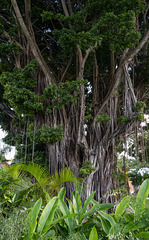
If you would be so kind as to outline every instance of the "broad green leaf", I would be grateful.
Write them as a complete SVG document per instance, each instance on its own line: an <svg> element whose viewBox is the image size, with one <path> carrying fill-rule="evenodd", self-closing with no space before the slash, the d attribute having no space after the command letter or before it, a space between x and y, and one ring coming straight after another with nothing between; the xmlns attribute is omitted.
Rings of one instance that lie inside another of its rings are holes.
<svg viewBox="0 0 149 240"><path fill-rule="evenodd" d="M99 212L101 210L104 210L109 209L114 207L114 204L110 203L99 203L95 200L93 198L92 202L94 206L96 205L97 206L98 204L99 208Z"/></svg>
<svg viewBox="0 0 149 240"><path fill-rule="evenodd" d="M67 219L68 218L75 218L76 216L76 214L70 214L63 216L58 218L58 219L52 221L51 226L51 227L55 225L63 220Z"/></svg>
<svg viewBox="0 0 149 240"><path fill-rule="evenodd" d="M144 219L143 220L139 220L139 221L133 223L131 222L125 225L122 232L125 234L126 233L130 231L132 231L136 230L140 228L143 228L148 226L148 221Z"/></svg>
<svg viewBox="0 0 149 240"><path fill-rule="evenodd" d="M101 211L115 207L114 206L114 204L110 203L102 203L98 205L98 211Z"/></svg>
<svg viewBox="0 0 149 240"><path fill-rule="evenodd" d="M116 223L113 217L106 213L102 211L97 212L100 214L98 215L107 220L108 220L112 227L113 226L116 224Z"/></svg>
<svg viewBox="0 0 149 240"><path fill-rule="evenodd" d="M62 200L64 200L64 199L66 192L66 188L64 187L62 188L61 188L58 194L58 198Z"/></svg>
<svg viewBox="0 0 149 240"><path fill-rule="evenodd" d="M139 215L143 210L145 208L146 200L147 196L148 198L149 192L149 179L146 179L141 185L138 193L137 196L136 200L135 213L136 216L140 216Z"/></svg>
<svg viewBox="0 0 149 240"><path fill-rule="evenodd" d="M55 231L53 230L49 230L43 237L42 239L45 240L52 239L50 238L55 236Z"/></svg>
<svg viewBox="0 0 149 240"><path fill-rule="evenodd" d="M121 215L124 213L125 209L128 205L130 201L131 196L127 196L125 197L124 197L117 207L115 213L115 215L123 216Z"/></svg>
<svg viewBox="0 0 149 240"><path fill-rule="evenodd" d="M89 238L89 240L98 240L98 236L97 231L95 227L96 226L94 226L91 231Z"/></svg>
<svg viewBox="0 0 149 240"><path fill-rule="evenodd" d="M46 199L47 204L51 199L51 198L48 193L43 186L43 192L45 193Z"/></svg>
<svg viewBox="0 0 149 240"><path fill-rule="evenodd" d="M59 200L59 205L60 209L64 216L71 214L70 213L70 212L65 202L60 199ZM67 224L69 231L69 232L73 232L75 228L76 224L75 220L71 217L72 218L66 219L65 220L66 225Z"/></svg>
<svg viewBox="0 0 149 240"><path fill-rule="evenodd" d="M73 192L73 207L74 213L78 214L77 215L77 220L76 218L78 225L80 223L81 219L81 214L82 206L82 202L80 197L78 193Z"/></svg>
<svg viewBox="0 0 149 240"><path fill-rule="evenodd" d="M131 220L131 224L133 222L134 218L134 214L130 212L126 212L125 215L126 222L130 222Z"/></svg>
<svg viewBox="0 0 149 240"><path fill-rule="evenodd" d="M109 221L102 217L100 217L101 222L104 232L108 235L111 228L111 225Z"/></svg>
<svg viewBox="0 0 149 240"><path fill-rule="evenodd" d="M67 202L68 200L69 206L69 211L73 213L74 212L73 209L73 205L71 201L71 200L66 198Z"/></svg>
<svg viewBox="0 0 149 240"><path fill-rule="evenodd" d="M41 233L40 234L43 232L44 226L45 228L48 220L48 225L50 225L53 219L54 215L55 212L58 206L58 201L60 200L56 197L55 197L51 199L44 209L41 216L40 217L38 224L37 233Z"/></svg>
<svg viewBox="0 0 149 240"><path fill-rule="evenodd" d="M141 232L137 235L140 239L144 240L142 239L149 239L149 231L147 232Z"/></svg>
<svg viewBox="0 0 149 240"><path fill-rule="evenodd" d="M78 214L81 212L82 208L82 202L80 197L78 193L73 192L73 204L74 212Z"/></svg>
<svg viewBox="0 0 149 240"><path fill-rule="evenodd" d="M87 211L89 203L91 202L94 196L96 191L95 191L85 200L84 205L81 211L81 214L85 213Z"/></svg>
<svg viewBox="0 0 149 240"><path fill-rule="evenodd" d="M31 211L29 215L30 219L30 231L31 233L35 232L36 227L37 223L37 219L39 212L41 208L42 203L42 199L40 199L42 198L38 199Z"/></svg>
<svg viewBox="0 0 149 240"><path fill-rule="evenodd" d="M32 240L33 239L33 235L35 234L31 233L29 234L28 234L23 237L23 240Z"/></svg>
<svg viewBox="0 0 149 240"><path fill-rule="evenodd" d="M98 210L98 206L93 206L91 209L82 215L81 216L81 221L87 217L92 215L92 214Z"/></svg>
<svg viewBox="0 0 149 240"><path fill-rule="evenodd" d="M124 227L120 224L116 224L112 226L109 232L109 239L117 239L118 240L120 235L122 236L122 227ZM120 238L123 239L125 238Z"/></svg>

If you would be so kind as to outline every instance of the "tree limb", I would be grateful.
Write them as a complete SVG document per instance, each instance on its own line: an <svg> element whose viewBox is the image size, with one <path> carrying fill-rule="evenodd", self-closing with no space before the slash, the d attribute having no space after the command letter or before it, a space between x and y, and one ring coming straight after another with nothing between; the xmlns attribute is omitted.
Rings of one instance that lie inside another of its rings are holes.
<svg viewBox="0 0 149 240"><path fill-rule="evenodd" d="M24 51L24 49L22 45L14 39L5 31L4 31L2 35L2 37L3 37L10 40L11 41L15 43L16 43L17 46L23 51Z"/></svg>
<svg viewBox="0 0 149 240"><path fill-rule="evenodd" d="M137 47L132 50L132 49L129 50L126 56L121 62L120 66L119 67L125 66L124 65L125 63L129 63L138 53L143 47L147 41L149 37L149 30L148 30L145 35L140 42Z"/></svg>
<svg viewBox="0 0 149 240"><path fill-rule="evenodd" d="M39 64L39 65L44 73L46 78L47 85L52 84L54 79L53 80L53 76L50 73L49 69L36 43L32 38L25 24L21 14L18 6L16 0L11 0L11 2L13 6L17 19L23 31L25 36L28 41L32 52L34 56L37 60Z"/></svg>
<svg viewBox="0 0 149 240"><path fill-rule="evenodd" d="M69 15L65 1L66 0L61 0L62 5L65 16L68 17Z"/></svg>
<svg viewBox="0 0 149 240"><path fill-rule="evenodd" d="M137 54L143 47L147 41L149 37L149 30L148 30L145 35L140 42L137 47L132 50L133 49L126 49L123 54L121 60L120 64L116 72L115 79L115 80L112 86L109 90L102 104L94 118L92 124L95 124L96 120L96 119L99 115L103 109L104 107L108 102L114 92L117 91L118 86L120 81L122 72L122 68L125 64L130 62L133 58L133 57L137 55Z"/></svg>
<svg viewBox="0 0 149 240"><path fill-rule="evenodd" d="M68 0L68 7L70 15L70 17L73 13L72 6L71 7L71 2L72 1Z"/></svg>
<svg viewBox="0 0 149 240"><path fill-rule="evenodd" d="M12 118L16 116L14 111L9 108L5 103L0 103L0 111L1 111L5 112L8 116Z"/></svg>

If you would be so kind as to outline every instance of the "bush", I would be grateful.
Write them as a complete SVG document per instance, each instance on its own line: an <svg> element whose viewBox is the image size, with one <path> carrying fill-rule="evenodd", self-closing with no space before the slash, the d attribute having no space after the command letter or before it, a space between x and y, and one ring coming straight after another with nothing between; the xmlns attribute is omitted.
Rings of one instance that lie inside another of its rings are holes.
<svg viewBox="0 0 149 240"><path fill-rule="evenodd" d="M24 212L19 211L21 210L14 209L12 213L9 215L4 217L1 213L0 218L0 239L3 240L20 240L25 238L23 237L27 234L27 230L29 225L28 214Z"/></svg>

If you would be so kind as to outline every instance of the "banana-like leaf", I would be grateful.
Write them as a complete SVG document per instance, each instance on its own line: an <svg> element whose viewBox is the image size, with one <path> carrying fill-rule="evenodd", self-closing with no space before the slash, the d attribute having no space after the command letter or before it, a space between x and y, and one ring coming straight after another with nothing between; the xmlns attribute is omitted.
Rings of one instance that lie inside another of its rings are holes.
<svg viewBox="0 0 149 240"><path fill-rule="evenodd" d="M62 188L61 188L58 194L58 198L64 201L64 199L66 192L66 188L64 187Z"/></svg>
<svg viewBox="0 0 149 240"><path fill-rule="evenodd" d="M95 227L96 226L94 226L91 231L89 238L89 240L98 240L98 236L97 231Z"/></svg>
<svg viewBox="0 0 149 240"><path fill-rule="evenodd" d="M99 203L95 200L94 199L91 201L95 207L95 204L97 206L98 204L99 208L98 211L100 211L101 209L101 211L115 207L114 206L114 204L110 203Z"/></svg>
<svg viewBox="0 0 149 240"><path fill-rule="evenodd" d="M54 226L58 223L59 223L63 220L70 218L75 218L76 216L76 214L69 214L58 218L55 220L53 220L50 227Z"/></svg>
<svg viewBox="0 0 149 240"><path fill-rule="evenodd" d="M138 217L141 213L145 207L147 196L148 198L149 192L149 179L146 179L141 185L139 191L137 195L136 202L135 211L135 215Z"/></svg>
<svg viewBox="0 0 149 240"><path fill-rule="evenodd" d="M131 196L129 194L128 196L124 197L117 207L115 213L115 215L123 216L121 215L124 213L125 209L128 205L130 201Z"/></svg>
<svg viewBox="0 0 149 240"><path fill-rule="evenodd" d="M116 223L113 217L106 213L102 211L99 211L98 213L100 217L101 217L107 220L107 222L108 220L111 225L112 226L114 226Z"/></svg>
<svg viewBox="0 0 149 240"><path fill-rule="evenodd" d="M71 217L72 218L66 219L65 218L65 222L67 226L70 233L72 233L74 230L76 226L76 224L75 219ZM63 216L65 216L71 214L65 202L60 199L59 200L59 205L60 209L63 214Z"/></svg>
<svg viewBox="0 0 149 240"><path fill-rule="evenodd" d="M76 217L77 224L80 224L81 218L81 213L80 215L82 208L82 203L81 199L78 192L77 194L75 191L71 194L73 194L73 209L74 213L78 214L77 215L77 219Z"/></svg>
<svg viewBox="0 0 149 240"><path fill-rule="evenodd" d="M120 235L122 236L122 227L124 227L120 224L116 223L116 224L112 226L109 232L109 239L117 239L118 240ZM120 238L123 239L125 238Z"/></svg>
<svg viewBox="0 0 149 240"><path fill-rule="evenodd" d="M30 219L30 231L31 233L35 232L36 227L37 223L37 219L39 212L41 208L42 203L42 199L40 199L42 198L38 199L31 211L29 215Z"/></svg>
<svg viewBox="0 0 149 240"><path fill-rule="evenodd" d="M59 201L58 197L55 197L51 199L44 209L41 216L40 216L38 224L37 233L42 234L44 230L45 227L46 229L48 224L48 227L51 223L54 217L54 214L58 206L58 201Z"/></svg>
<svg viewBox="0 0 149 240"><path fill-rule="evenodd" d="M106 234L108 235L111 228L111 225L109 221L102 217L100 217L101 222L102 226L103 229Z"/></svg>
<svg viewBox="0 0 149 240"><path fill-rule="evenodd" d="M81 222L86 218L89 216L90 216L94 213L99 210L100 206L98 205L94 205L96 206L93 206L90 210L86 212L82 215L81 216Z"/></svg>
<svg viewBox="0 0 149 240"><path fill-rule="evenodd" d="M149 226L148 225L148 221L145 219L141 220L138 221L133 223L131 222L125 225L123 229L122 233L126 234L127 232L136 230L142 228Z"/></svg>
<svg viewBox="0 0 149 240"><path fill-rule="evenodd" d="M73 204L70 199L68 199L66 198L69 204L69 211L73 213L74 213Z"/></svg>
<svg viewBox="0 0 149 240"><path fill-rule="evenodd" d="M96 191L95 191L85 200L84 205L81 211L81 214L85 213L87 210L90 202L91 204L92 201Z"/></svg>
<svg viewBox="0 0 149 240"><path fill-rule="evenodd" d="M82 202L80 197L78 193L74 193L76 192L74 190L72 194L73 194L73 204L74 212L78 214L80 214L80 213L82 209Z"/></svg>
<svg viewBox="0 0 149 240"><path fill-rule="evenodd" d="M147 232L140 232L137 236L141 239L149 239L149 231Z"/></svg>

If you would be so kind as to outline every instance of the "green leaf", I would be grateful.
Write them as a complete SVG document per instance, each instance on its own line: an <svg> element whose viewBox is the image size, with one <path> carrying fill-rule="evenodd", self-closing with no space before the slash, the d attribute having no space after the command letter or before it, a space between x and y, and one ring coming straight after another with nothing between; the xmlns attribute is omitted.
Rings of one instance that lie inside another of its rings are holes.
<svg viewBox="0 0 149 240"><path fill-rule="evenodd" d="M81 224L80 223L82 219L81 218L82 203L81 199L79 195L79 193L76 193L75 191L71 194L73 194L73 209L74 213L78 214L77 215L77 219L76 217L77 224Z"/></svg>
<svg viewBox="0 0 149 240"><path fill-rule="evenodd" d="M54 214L58 206L58 201L60 200L56 197L55 197L51 199L44 209L41 216L40 217L38 224L37 233L41 233L40 234L43 232L44 228L47 228L47 221L48 223L48 227L51 224L54 216Z"/></svg>
<svg viewBox="0 0 149 240"><path fill-rule="evenodd" d="M35 232L36 227L37 223L37 219L39 212L41 208L42 203L42 199L40 197L39 201L38 199L31 211L29 215L30 219L30 230L31 234L33 232Z"/></svg>
<svg viewBox="0 0 149 240"><path fill-rule="evenodd" d="M97 231L95 227L96 226L94 226L91 231L89 238L89 240L98 240L98 236Z"/></svg>
<svg viewBox="0 0 149 240"><path fill-rule="evenodd" d="M111 228L109 232L109 239L117 239L118 240L120 235L122 236L122 227L124 227L120 224L116 224L112 226L111 227ZM123 237L122 239L124 239Z"/></svg>
<svg viewBox="0 0 149 240"><path fill-rule="evenodd" d="M82 208L82 202L80 197L78 193L75 193L75 191L71 194L73 194L73 204L74 212L78 214L81 212Z"/></svg>
<svg viewBox="0 0 149 240"><path fill-rule="evenodd" d="M140 232L137 236L140 238L138 239L143 239L141 240L145 239L149 239L149 231L147 232Z"/></svg>
<svg viewBox="0 0 149 240"><path fill-rule="evenodd" d="M59 205L60 209L64 216L71 214L70 213L68 208L65 202L60 199L59 200ZM71 217L72 218L66 219L65 218L65 222L68 227L70 233L74 231L76 224L75 220Z"/></svg>
<svg viewBox="0 0 149 240"><path fill-rule="evenodd" d="M58 218L58 219L52 221L51 226L51 227L55 225L63 220L67 219L68 218L75 218L76 216L76 214L70 214L63 216Z"/></svg>
<svg viewBox="0 0 149 240"><path fill-rule="evenodd" d="M137 216L139 216L145 207L147 196L148 198L149 192L149 179L146 179L141 185L139 191L137 195L136 201L135 214Z"/></svg>
<svg viewBox="0 0 149 240"><path fill-rule="evenodd" d="M103 210L109 209L114 207L114 204L110 203L103 203L99 204L96 200L93 199L92 201L93 205L97 205L96 206L98 205L99 208L98 211Z"/></svg>
<svg viewBox="0 0 149 240"><path fill-rule="evenodd" d="M67 200L69 204L69 210L70 212L74 212L73 209L73 205L70 199L67 199Z"/></svg>
<svg viewBox="0 0 149 240"><path fill-rule="evenodd" d="M108 235L111 228L111 225L109 221L104 218L100 217L102 218L100 218L101 222L104 232Z"/></svg>
<svg viewBox="0 0 149 240"><path fill-rule="evenodd" d="M54 230L50 230L44 235L43 239L45 240L52 239L50 238L55 236L55 231Z"/></svg>
<svg viewBox="0 0 149 240"><path fill-rule="evenodd" d="M122 201L121 201L116 209L115 214L116 215L122 216L123 212L124 214L125 209L128 205L130 201L131 196L127 196L123 198Z"/></svg>
<svg viewBox="0 0 149 240"><path fill-rule="evenodd" d="M135 222L133 223L131 222L126 225L125 226L122 232L125 233L129 232L130 231L136 230L140 228L143 228L148 226L148 221L144 219L142 220L137 221L139 222Z"/></svg>
<svg viewBox="0 0 149 240"><path fill-rule="evenodd" d="M64 201L64 199L66 192L66 188L64 187L62 188L61 188L58 194L58 198Z"/></svg>
<svg viewBox="0 0 149 240"><path fill-rule="evenodd" d="M89 203L91 202L94 196L96 191L94 191L85 201L84 205L81 211L81 214L85 213L87 211Z"/></svg>
<svg viewBox="0 0 149 240"><path fill-rule="evenodd" d="M116 223L113 217L106 213L102 211L98 212L101 217L107 220L108 220L112 227L113 226L116 224Z"/></svg>
<svg viewBox="0 0 149 240"><path fill-rule="evenodd" d="M92 215L94 213L99 210L100 212L100 206L101 208L100 204L98 205L93 206L89 211L88 211L81 216L81 221L87 217Z"/></svg>

